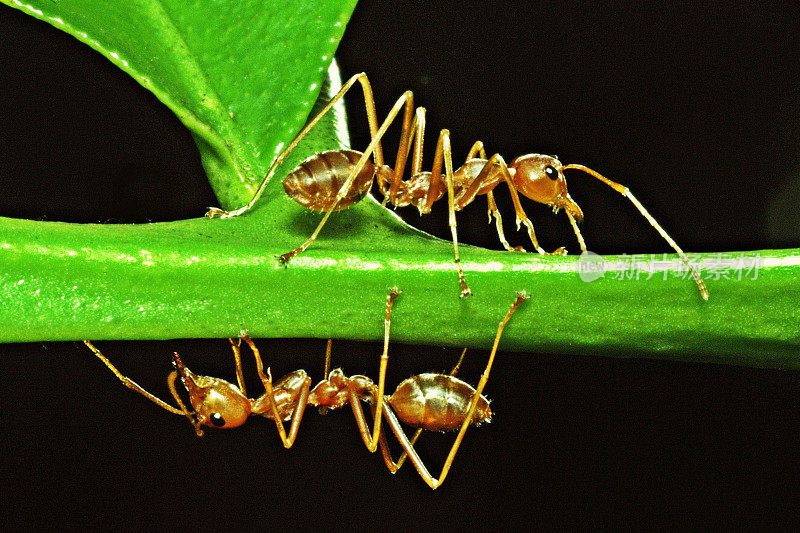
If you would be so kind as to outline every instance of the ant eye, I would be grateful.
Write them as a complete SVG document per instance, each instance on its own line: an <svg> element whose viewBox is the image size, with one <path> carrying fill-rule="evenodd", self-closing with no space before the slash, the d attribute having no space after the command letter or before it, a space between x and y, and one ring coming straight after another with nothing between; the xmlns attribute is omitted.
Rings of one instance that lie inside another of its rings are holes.
<svg viewBox="0 0 800 533"><path fill-rule="evenodd" d="M210 420L213 425L217 427L221 427L225 425L225 421L221 414L219 413L212 413L211 417L210 415Z"/></svg>
<svg viewBox="0 0 800 533"><path fill-rule="evenodd" d="M558 179L559 175L558 176L558 171L552 166L546 166L544 170L544 171L547 176L548 177L552 180L554 181Z"/></svg>

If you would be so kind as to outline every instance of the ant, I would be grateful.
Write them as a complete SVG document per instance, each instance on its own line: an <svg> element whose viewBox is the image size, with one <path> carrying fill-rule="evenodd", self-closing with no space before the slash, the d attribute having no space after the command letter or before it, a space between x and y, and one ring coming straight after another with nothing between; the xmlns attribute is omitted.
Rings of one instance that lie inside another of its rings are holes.
<svg viewBox="0 0 800 533"><path fill-rule="evenodd" d="M305 207L325 214L312 234L300 247L279 256L279 262L283 265L313 243L332 212L348 208L364 198L375 179L384 197L382 205L390 203L396 207L415 205L421 214L429 214L432 204L447 193L450 227L462 298L471 295L460 262L455 213L469 204L479 195L487 195L490 221L494 215L499 240L507 251L526 251L520 247L511 248L504 235L501 216L494 199L493 189L503 181L508 185L515 210L517 230L524 224L534 248L542 255L547 254L537 241L533 226L523 210L518 193L553 208L554 213L564 209L569 219L582 251L588 251L577 224L583 219L582 210L567 192L564 170L580 170L601 181L629 199L638 210L677 253L690 270L704 300L708 300L708 291L699 273L682 250L627 188L582 165L576 164L563 165L556 157L534 154L519 156L508 165L499 153L488 158L482 141L474 142L462 167L453 170L449 130L440 131L431 171L421 171L425 123L425 107L414 108L413 93L407 90L395 103L384 122L379 126L371 86L365 73L359 73L349 79L329 102L275 159L251 201L239 209L228 211L211 207L205 216L227 218L240 215L251 209L262 194L277 168L307 134L357 82L361 85L372 139L364 153L346 149L324 152L311 156L289 173L282 183L287 195ZM385 163L380 140L403 108L404 110L401 138L394 170ZM412 147L411 178L403 181L403 172ZM551 255L564 255L567 251L562 246ZM442 183L442 166L446 177Z"/></svg>
<svg viewBox="0 0 800 533"><path fill-rule="evenodd" d="M476 388L455 377L466 350L450 374L427 373L414 376L402 382L392 395L384 394L391 315L394 301L401 292L395 288L387 296L384 343L377 386L370 378L360 375L347 377L340 368L332 371L311 390L311 379L304 370L295 370L273 383L269 367L265 372L260 353L252 339L244 332L239 340L230 339L235 361L238 386L223 379L195 374L185 366L177 353L173 354L174 371L168 375L168 386L179 408L175 408L153 395L125 376L88 340L83 341L125 385L170 412L186 416L200 437L204 434L202 427L229 428L241 426L252 415L260 415L275 421L279 435L285 447L290 448L295 442L303 415L308 405L319 406L321 413L350 404L362 440L370 452L375 452L380 445L385 464L394 474L408 457L428 486L434 489L441 485L450 469L468 427L490 421L491 413L488 400L482 395L495 357L503 329L521 303L529 297L523 292L519 293L508 312L499 324L486 367ZM414 448L414 444L423 430L436 431L458 430L457 436L446 459L438 478L432 476ZM265 392L257 398L248 398L243 380L240 346L242 339L251 347ZM395 462L392 458L380 424L383 417L403 448L403 455ZM188 393L193 411L188 410L177 391L175 383L179 376ZM371 433L361 403L368 403L372 409L373 427ZM400 424L401 419L407 425L418 428L417 433L409 440ZM329 339L326 354L326 374L330 364L331 343ZM283 424L290 420L288 434Z"/></svg>

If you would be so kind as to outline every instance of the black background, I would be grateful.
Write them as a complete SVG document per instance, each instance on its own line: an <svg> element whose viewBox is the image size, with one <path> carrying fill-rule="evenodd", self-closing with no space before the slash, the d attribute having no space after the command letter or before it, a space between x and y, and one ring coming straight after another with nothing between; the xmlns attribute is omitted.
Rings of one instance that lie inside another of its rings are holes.
<svg viewBox="0 0 800 533"><path fill-rule="evenodd" d="M346 409L323 417L309 411L294 449L284 451L272 425L256 419L240 429L196 438L187 423L125 389L78 343L5 344L2 357L3 455L0 470L6 524L87 526L148 525L292 527L306 522L321 527L457 528L496 525L551 527L681 523L702 526L710 522L789 523L797 513L799 372L659 361L501 353L487 389L496 414L493 424L469 431L446 484L434 493L410 470L388 475L379 457L367 454ZM583 163L629 186L684 248L693 251L728 251L800 245L796 210L800 195L800 43L796 31L798 16L787 7L723 7L696 4L606 9L584 4L434 2L364 2L356 10L338 54L344 77L363 70L371 77L381 115L409 87L428 110L428 164L438 128L449 127L458 159L476 138L508 159L529 151L556 154L565 162ZM89 48L49 26L3 6L0 39L0 215L81 222L148 222L200 216L214 201L189 134L153 96ZM667 251L649 227L615 192L578 175L570 181L570 191L585 211L584 233L591 251L636 253ZM232 379L232 359L224 339L160 342L101 342L97 345L127 374L163 398L171 351L178 350L196 371ZM321 373L324 340L264 340L259 342L275 375L303 367L316 379ZM450 369L458 350L392 344L389 385L417 372ZM577 247L565 218L526 202L526 207L546 248ZM375 375L380 346L337 340L333 357L348 372ZM499 248L480 199L459 215L459 234L464 242ZM420 449L436 473L453 436L426 435ZM410 222L447 238L445 208L422 220L411 210L400 213ZM349 102L354 148L368 144L357 96ZM461 376L474 383L488 354L472 350ZM512 244L526 244L509 226Z"/></svg>

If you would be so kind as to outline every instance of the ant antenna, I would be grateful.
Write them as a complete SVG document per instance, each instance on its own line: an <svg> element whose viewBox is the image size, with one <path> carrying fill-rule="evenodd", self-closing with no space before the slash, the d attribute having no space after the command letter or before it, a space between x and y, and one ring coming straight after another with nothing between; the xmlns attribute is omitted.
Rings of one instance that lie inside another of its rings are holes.
<svg viewBox="0 0 800 533"><path fill-rule="evenodd" d="M618 183L611 181L595 171L585 166L577 164L570 164L562 167L562 170L574 169L582 171L598 179L629 199L638 210L677 253L689 269L700 291L702 298L707 301L709 297L709 293L697 269L690 263L689 259L683 251L678 245L666 232L635 197L628 188ZM572 216L570 216L570 220L581 244L583 239L578 230ZM581 246L585 251L585 243Z"/></svg>

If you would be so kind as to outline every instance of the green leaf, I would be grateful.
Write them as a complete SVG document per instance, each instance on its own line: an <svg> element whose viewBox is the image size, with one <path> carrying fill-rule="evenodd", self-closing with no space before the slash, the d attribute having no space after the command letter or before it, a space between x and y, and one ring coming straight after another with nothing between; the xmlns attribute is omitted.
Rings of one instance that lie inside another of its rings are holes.
<svg viewBox="0 0 800 533"><path fill-rule="evenodd" d="M266 2L212 2L173 0L136 0L128 2L81 0L24 3L17 0L1 0L11 7L15 7L68 33L98 51L152 92L173 111L194 136L212 187L223 206L232 208L247 202L272 161L284 144L303 124L318 96L328 67L356 0L300 2L289 0Z"/></svg>
<svg viewBox="0 0 800 533"><path fill-rule="evenodd" d="M381 312L389 286L403 289L393 320L393 339L418 343L486 347L518 290L525 290L532 296L505 330L503 348L728 362L764 366L799 366L797 335L800 262L800 250L700 255L698 261L734 260L756 265L754 273L708 281L711 299L705 303L675 257L633 280L622 256L604 258L612 265L600 280L582 282L578 257L546 257L462 247L466 278L476 296L460 300L451 244L415 231L369 198L350 210L334 214L315 245L283 268L274 257L299 245L313 230L321 216L305 210L284 195L278 181L293 164L310 153L339 146L330 121L279 170L262 202L244 216L228 220L201 219L145 225L85 225L0 219L0 299L0 340L143 339L232 336L244 329L259 337L329 337L371 340L383 338ZM194 134L210 179L224 209L245 204L281 144L288 143L305 120L352 3L272 4L254 7L237 3L215 9L176 2L72 3L35 7L12 4L77 36L130 73L169 106Z"/></svg>

